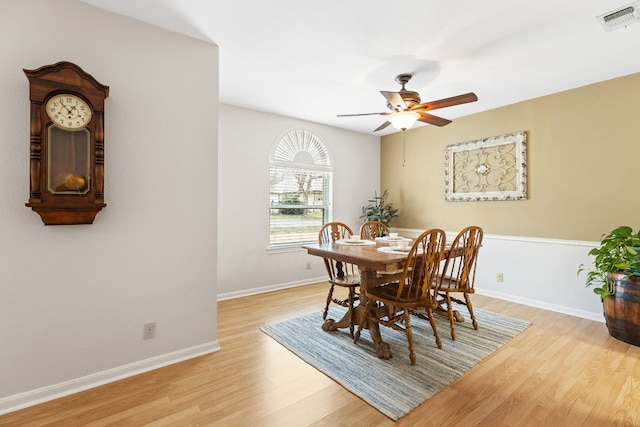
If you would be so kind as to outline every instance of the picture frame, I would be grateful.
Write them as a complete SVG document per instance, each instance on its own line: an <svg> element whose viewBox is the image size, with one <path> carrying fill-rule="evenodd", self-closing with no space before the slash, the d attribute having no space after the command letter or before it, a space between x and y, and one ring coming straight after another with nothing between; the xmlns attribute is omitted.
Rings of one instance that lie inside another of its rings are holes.
<svg viewBox="0 0 640 427"><path fill-rule="evenodd" d="M445 154L445 201L511 201L527 199L526 150L526 130L513 133L448 145Z"/></svg>

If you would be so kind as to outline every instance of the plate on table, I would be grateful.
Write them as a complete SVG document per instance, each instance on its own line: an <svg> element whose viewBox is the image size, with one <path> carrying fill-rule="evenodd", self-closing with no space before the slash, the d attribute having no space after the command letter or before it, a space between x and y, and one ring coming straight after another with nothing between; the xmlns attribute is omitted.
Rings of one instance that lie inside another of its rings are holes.
<svg viewBox="0 0 640 427"><path fill-rule="evenodd" d="M375 245L375 242L369 240L361 239L340 239L342 240L337 240L336 243L350 245Z"/></svg>
<svg viewBox="0 0 640 427"><path fill-rule="evenodd" d="M378 247L377 250L378 252L390 254L404 254L404 255L408 254L411 248L412 247L408 247L407 250L397 250L400 248L388 246L384 246L382 247Z"/></svg>
<svg viewBox="0 0 640 427"><path fill-rule="evenodd" d="M390 247L395 251L401 252L405 253L410 251L411 250L411 246L401 247L397 247L398 246L394 247Z"/></svg>

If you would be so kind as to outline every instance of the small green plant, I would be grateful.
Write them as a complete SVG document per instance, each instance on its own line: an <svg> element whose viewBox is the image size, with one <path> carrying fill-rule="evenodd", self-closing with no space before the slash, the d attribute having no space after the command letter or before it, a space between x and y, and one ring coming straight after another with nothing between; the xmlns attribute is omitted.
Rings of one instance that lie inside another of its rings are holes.
<svg viewBox="0 0 640 427"><path fill-rule="evenodd" d="M634 233L631 227L625 226L619 226L610 233L602 238L599 246L590 250L589 255L594 257L593 265L594 269L588 271L583 264L579 267L578 274L586 271L586 286L594 286L593 291L602 298L606 298L614 293L615 284L608 273L623 273L629 276L640 276L640 231Z"/></svg>
<svg viewBox="0 0 640 427"><path fill-rule="evenodd" d="M388 190L385 190L379 197L374 190L374 198L367 200L371 203L362 207L362 214L359 218L365 218L365 221L379 221L387 225L394 218L398 216L398 209L394 209L392 203L388 203L386 200L388 196Z"/></svg>

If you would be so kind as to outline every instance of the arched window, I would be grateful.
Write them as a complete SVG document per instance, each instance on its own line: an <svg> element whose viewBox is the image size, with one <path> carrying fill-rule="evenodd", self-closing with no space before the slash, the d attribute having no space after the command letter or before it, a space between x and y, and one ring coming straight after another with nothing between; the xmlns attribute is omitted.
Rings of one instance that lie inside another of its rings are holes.
<svg viewBox="0 0 640 427"><path fill-rule="evenodd" d="M279 140L272 153L270 161L270 246L295 245L317 241L320 228L331 219L332 167L328 151L318 136L306 130L289 131Z"/></svg>

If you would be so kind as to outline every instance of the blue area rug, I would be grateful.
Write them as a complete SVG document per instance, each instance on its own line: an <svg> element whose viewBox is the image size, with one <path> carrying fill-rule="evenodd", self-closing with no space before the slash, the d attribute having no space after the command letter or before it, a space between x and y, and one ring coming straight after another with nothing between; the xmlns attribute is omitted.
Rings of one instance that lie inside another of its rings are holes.
<svg viewBox="0 0 640 427"><path fill-rule="evenodd" d="M466 322L456 324L457 338L454 342L450 336L450 329L447 318L435 316L443 345L441 350L437 348L431 327L428 322L412 316L412 326L418 364L412 366L409 360L406 336L403 332L381 327L382 339L390 345L393 356L389 361L376 358L375 347L367 330L363 331L358 344L354 344L346 329L327 333L320 328L323 322L320 311L266 326L260 329L301 358L331 378L393 420L397 420L456 380L475 365L528 327L531 323L479 309L474 309L479 326L478 331L474 330L463 307L461 313L465 314ZM338 320L344 312L342 308L333 308L328 317Z"/></svg>

